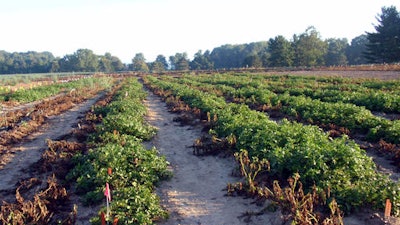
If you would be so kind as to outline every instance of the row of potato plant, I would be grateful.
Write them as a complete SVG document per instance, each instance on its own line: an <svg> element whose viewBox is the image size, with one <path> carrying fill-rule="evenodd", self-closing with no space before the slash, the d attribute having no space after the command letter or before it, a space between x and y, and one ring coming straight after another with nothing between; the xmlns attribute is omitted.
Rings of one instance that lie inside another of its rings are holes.
<svg viewBox="0 0 400 225"><path fill-rule="evenodd" d="M303 95L314 99L318 99L325 102L336 102L351 103L359 106L363 106L370 110L391 113L400 113L400 96L399 81L386 81L370 80L352 79L353 83L348 82L349 79L339 78L323 78L299 76L288 75L276 76L268 76L260 74L230 74L228 75L218 75L213 79L227 85L239 87L247 86L251 85L255 87L261 87L269 90L277 94L287 93L294 96ZM249 83L249 78L254 81ZM217 79L222 78L221 81Z"/></svg>
<svg viewBox="0 0 400 225"><path fill-rule="evenodd" d="M89 138L93 147L84 155L79 155L73 159L75 167L67 178L77 183L76 191L83 195L84 203L89 204L99 203L104 198L103 194L106 182L110 183L112 200L110 204L111 215L109 219L119 218L118 224L152 224L156 220L167 216L166 212L161 208L157 195L153 193L155 184L161 180L169 177L171 173L166 170L167 162L164 157L159 156L158 151L154 148L147 150L143 145L143 141L149 139L156 133L156 129L147 124L144 120L146 109L142 102L146 95L136 78L127 78L124 85L116 94L107 106L95 109L95 114L102 119L102 123L96 127L96 133ZM92 224L101 224L98 216L92 219ZM108 168L112 168L112 174L108 176ZM103 213L107 210L102 208Z"/></svg>
<svg viewBox="0 0 400 225"><path fill-rule="evenodd" d="M372 111L379 111L389 113L400 113L400 91L397 86L393 87L388 85L378 85L384 81L374 81L377 85L375 86L369 85L362 85L365 83L372 85L373 81L366 81L357 79L353 79L359 82L358 84L342 84L332 83L328 84L322 83L317 80L305 81L294 79L294 76L287 76L286 80L271 82L267 76L261 76L263 84L270 90L278 94L287 93L296 96L302 95L326 102L336 102L351 103L359 106L363 106ZM385 81L384 84L400 84L398 81Z"/></svg>
<svg viewBox="0 0 400 225"><path fill-rule="evenodd" d="M109 83L111 78L103 76L96 76L92 77L88 77L68 82L49 84L51 85L38 86L33 88L25 89L20 89L12 92L2 93L0 95L0 102L12 102L25 103L40 100L65 92L76 91L74 90L85 88L94 88L98 86L102 86Z"/></svg>
<svg viewBox="0 0 400 225"><path fill-rule="evenodd" d="M293 96L287 93L281 94L277 94L273 92L261 85L255 80L248 78L247 81L235 80L233 76L230 80L228 77L222 78L207 76L197 77L191 76L187 76L181 82L201 88L209 88L209 90L215 90L221 94L233 99L245 102L251 105L264 106L264 108L278 110L287 115L312 124L324 125L333 124L346 128L353 132L359 132L367 134L368 140L377 141L381 139L391 143L400 143L400 120L391 121L387 119L373 115L371 111L353 104L338 102L324 102L317 99L313 99L303 96ZM204 85L209 84L209 86Z"/></svg>
<svg viewBox="0 0 400 225"><path fill-rule="evenodd" d="M345 211L350 211L356 208L371 205L377 208L383 208L385 199L390 198L394 204L394 211L397 216L400 212L400 188L398 184L392 181L388 177L377 172L375 164L356 143L344 136L337 139L332 139L317 126L305 125L295 122L291 122L285 119L278 123L271 120L266 114L252 110L247 105L241 104L227 103L223 97L219 97L212 93L200 91L178 82L179 78L174 80L169 79L163 80L148 76L145 80L153 87L170 93L191 106L210 114L210 118L217 118L210 133L220 138L229 138L235 141L235 151L246 149L251 157L268 160L270 164L270 177L283 180L296 173L300 174L302 183L306 189L311 190L314 184L319 191L330 189L333 196Z"/></svg>
<svg viewBox="0 0 400 225"><path fill-rule="evenodd" d="M58 115L72 108L77 104L79 104L91 98L96 98L100 97L99 92L100 92L111 87L115 79L108 78L106 79L100 79L103 83L96 83L94 87L80 88L72 93L56 96L47 100L38 101L38 102L32 105L26 105L21 108L0 113L0 152L6 151L11 145L19 143L21 141L30 134L38 129L47 122L47 117Z"/></svg>
<svg viewBox="0 0 400 225"><path fill-rule="evenodd" d="M291 89L287 89L284 91L291 95L296 96L303 95L309 97L313 99L318 99L324 102L337 102L350 103L354 104L358 106L363 106L370 110L388 113L400 113L400 95L398 95L382 91L357 92L336 90L326 89L320 89L316 90L303 88L293 88Z"/></svg>
<svg viewBox="0 0 400 225"><path fill-rule="evenodd" d="M255 78L262 80L266 83L270 83L277 87L295 88L297 87L317 89L323 88L326 89L347 91L356 92L363 92L373 90L382 90L386 92L393 93L400 93L400 89L399 87L400 81L396 80L383 80L375 79L353 78L348 78L328 76L318 76L296 75L292 75L288 74L284 75L254 74L250 74ZM233 73L225 75L232 76L247 78L250 75L247 73Z"/></svg>
<svg viewBox="0 0 400 225"><path fill-rule="evenodd" d="M27 117L38 111L43 111L43 107L41 104L49 102L52 100L56 100L59 98L62 103L66 101L61 99L66 96L74 97L81 96L85 99L91 97L95 93L110 88L116 79L109 77L101 77L97 78L92 78L71 82L64 86L63 89L67 93L64 95L55 96L49 100L45 101L38 101L38 103L27 107L23 107L20 109L5 111L0 119L0 128L7 126L12 126L17 123L21 121L25 117ZM60 86L57 87L52 85L47 86L42 86L41 88L35 89L25 90L23 95L27 96L31 100L41 100L54 94L61 93L57 91L61 91ZM25 101L18 101L19 103L23 103ZM75 104L78 102L74 102Z"/></svg>

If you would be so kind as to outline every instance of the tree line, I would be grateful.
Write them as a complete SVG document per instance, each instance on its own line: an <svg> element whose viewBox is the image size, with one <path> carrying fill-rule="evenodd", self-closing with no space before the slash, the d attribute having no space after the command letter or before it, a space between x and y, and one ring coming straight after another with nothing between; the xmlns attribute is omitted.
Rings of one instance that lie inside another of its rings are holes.
<svg viewBox="0 0 400 225"><path fill-rule="evenodd" d="M198 70L225 69L249 67L257 68L262 67L304 67L357 65L371 63L395 63L400 62L400 13L395 6L382 7L381 12L376 18L378 23L375 27L376 32L366 33L356 37L349 43L346 38L329 38L323 41L318 31L312 26L308 28L302 34L294 34L291 41L280 35L265 41L234 45L228 44L203 52L199 49L191 61L185 51L168 57L159 54L154 62L147 62L143 53L136 53L131 64L123 64L119 58L108 53L101 55L95 55L91 49L79 49L72 54L68 54L61 58L55 58L51 52L37 52L31 51L23 53L9 53L5 51L0 51L0 74L31 73L62 72L113 72L127 70L146 72L160 72L168 70Z"/></svg>
<svg viewBox="0 0 400 225"><path fill-rule="evenodd" d="M57 59L51 52L39 52L31 51L18 53L16 52L11 53L4 51L0 51L0 74L14 74L37 73L62 72L112 72L125 70L125 66L118 57L114 56L109 53L105 53L105 55L95 55L92 50L86 49L80 49L72 54L68 54L61 58L57 57Z"/></svg>

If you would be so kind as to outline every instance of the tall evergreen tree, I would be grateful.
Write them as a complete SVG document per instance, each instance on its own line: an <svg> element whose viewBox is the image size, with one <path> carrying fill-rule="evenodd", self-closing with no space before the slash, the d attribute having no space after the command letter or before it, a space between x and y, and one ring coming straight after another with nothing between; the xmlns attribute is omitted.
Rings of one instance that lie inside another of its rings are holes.
<svg viewBox="0 0 400 225"><path fill-rule="evenodd" d="M170 56L170 61L172 70L189 70L189 60L186 52L182 53L176 53L175 56Z"/></svg>
<svg viewBox="0 0 400 225"><path fill-rule="evenodd" d="M165 56L163 55L159 55L155 58L157 59L152 63L152 68L150 69L154 72L162 72L168 69L168 63Z"/></svg>
<svg viewBox="0 0 400 225"><path fill-rule="evenodd" d="M193 59L190 63L190 68L193 70L206 70L213 69L213 64L210 58L210 53L208 50L204 52L204 55L200 49L197 53L196 52Z"/></svg>
<svg viewBox="0 0 400 225"><path fill-rule="evenodd" d="M293 65L293 61L294 53L291 43L281 35L279 35L274 38L274 39L270 38L268 42L268 50L270 54L269 58L268 59L268 66L275 67L280 67L291 66Z"/></svg>
<svg viewBox="0 0 400 225"><path fill-rule="evenodd" d="M365 55L367 59L370 63L391 63L400 61L400 14L397 10L395 6L389 7L382 7L382 13L377 17L378 23L375 27L376 33L371 33L367 32L367 37L369 42L367 45L367 50Z"/></svg>

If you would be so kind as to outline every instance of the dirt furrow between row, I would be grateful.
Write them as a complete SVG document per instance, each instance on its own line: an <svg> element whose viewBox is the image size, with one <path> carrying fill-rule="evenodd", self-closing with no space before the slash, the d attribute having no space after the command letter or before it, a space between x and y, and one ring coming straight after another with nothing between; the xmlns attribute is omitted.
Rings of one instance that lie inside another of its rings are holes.
<svg viewBox="0 0 400 225"><path fill-rule="evenodd" d="M30 167L41 158L42 153L47 147L46 140L51 139L53 140L65 135L69 134L72 128L77 125L78 118L91 108L90 107L102 96L98 95L98 96L75 106L75 107L60 115L48 117L48 120L37 132L33 133L27 137L20 143L10 148L5 160L5 161L9 162L0 169L0 177L2 178L2 182L0 182L0 199L2 199L8 190L14 189L17 182L30 177Z"/></svg>
<svg viewBox="0 0 400 225"><path fill-rule="evenodd" d="M157 190L163 205L169 211L170 215L169 220L159 223L164 225L189 224L228 224L232 225L237 224L282 224L280 212L267 212L263 214L259 213L264 208L251 203L255 200L238 197L229 197L225 196L227 183L233 183L238 182L240 178L231 175L235 167L235 162L232 157L204 156L201 157L193 155L193 149L189 146L192 146L195 139L201 136L201 127L191 126L182 126L172 120L178 115L168 111L166 104L161 101L159 97L150 93L145 104L148 108L149 112L147 119L152 125L158 128L158 133L152 141L148 143L149 147L154 146L164 155L170 163L173 174L173 178L169 181L163 182Z"/></svg>

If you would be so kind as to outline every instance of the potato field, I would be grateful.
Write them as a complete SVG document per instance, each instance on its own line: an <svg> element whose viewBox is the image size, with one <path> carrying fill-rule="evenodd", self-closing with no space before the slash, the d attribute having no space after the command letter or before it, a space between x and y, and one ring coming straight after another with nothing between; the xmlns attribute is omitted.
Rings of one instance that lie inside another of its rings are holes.
<svg viewBox="0 0 400 225"><path fill-rule="evenodd" d="M42 77L36 78L17 88L12 82L3 79L0 88L1 115L0 123L0 224L249 224L396 224L400 215L400 114L400 74L396 79L388 80L354 77L298 75L250 72L237 72L157 75L153 74L107 74L63 77L61 82L45 82ZM389 200L391 204L390 216L384 213Z"/></svg>

